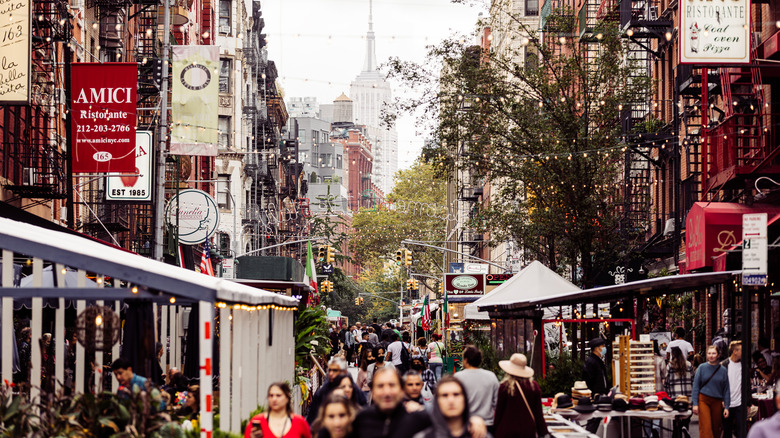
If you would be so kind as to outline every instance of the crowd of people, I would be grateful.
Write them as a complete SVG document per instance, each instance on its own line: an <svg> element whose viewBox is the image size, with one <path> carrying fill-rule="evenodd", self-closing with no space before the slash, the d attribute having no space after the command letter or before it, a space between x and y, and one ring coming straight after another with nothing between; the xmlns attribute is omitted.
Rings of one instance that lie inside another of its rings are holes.
<svg viewBox="0 0 780 438"><path fill-rule="evenodd" d="M698 360L693 347L685 338L686 331L679 326L674 333L674 339L662 350L654 340L655 391L671 400L690 399L693 414L698 415L699 438L742 437L739 426L748 422L751 401L742 399L742 346L740 341L726 342L720 339L707 348L704 361ZM595 401L600 395L614 395L616 388L608 388L607 368L604 362L607 346L603 338L595 338L589 342L590 352L584 363L582 377ZM769 350L767 340L760 338L757 349L753 354L753 384L758 387L779 388L780 368L780 357ZM651 422L646 428L646 436L651 437L659 436L660 422ZM773 436L780 436L780 417L778 413L769 420L776 423ZM596 432L600 419L595 418L588 422L587 429L591 432ZM749 438L760 435L758 431L765 430L765 426L751 428ZM686 430L690 422L688 418L681 423ZM776 401L780 409L780 396Z"/></svg>

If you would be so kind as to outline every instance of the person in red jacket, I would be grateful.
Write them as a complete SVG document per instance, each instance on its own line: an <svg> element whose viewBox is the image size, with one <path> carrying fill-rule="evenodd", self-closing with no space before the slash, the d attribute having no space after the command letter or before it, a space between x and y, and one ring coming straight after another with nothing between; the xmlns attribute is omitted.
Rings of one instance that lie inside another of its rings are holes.
<svg viewBox="0 0 780 438"><path fill-rule="evenodd" d="M534 370L527 366L527 359L525 355L518 353L514 353L509 360L504 360L499 362L500 367L507 373L499 387L494 426L496 438L534 438L547 435L548 431L543 415L541 399L541 391L539 385L533 380Z"/></svg>
<svg viewBox="0 0 780 438"><path fill-rule="evenodd" d="M304 417L293 413L291 399L291 389L285 381L270 384L267 395L268 401L268 412L259 414L253 417L247 425L244 436L246 438L252 438L259 436L266 438L311 438L310 428Z"/></svg>

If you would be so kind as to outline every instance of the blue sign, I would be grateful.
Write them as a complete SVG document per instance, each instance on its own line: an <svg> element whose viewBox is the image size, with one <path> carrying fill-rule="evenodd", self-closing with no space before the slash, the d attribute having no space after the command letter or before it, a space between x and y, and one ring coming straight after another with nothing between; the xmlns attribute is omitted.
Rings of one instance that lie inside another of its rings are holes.
<svg viewBox="0 0 780 438"><path fill-rule="evenodd" d="M743 285L754 286L767 286L767 274L759 274L747 275L743 274L742 283Z"/></svg>
<svg viewBox="0 0 780 438"><path fill-rule="evenodd" d="M333 265L331 264L323 264L322 267L322 273L325 274L332 274L333 272Z"/></svg>
<svg viewBox="0 0 780 438"><path fill-rule="evenodd" d="M464 273L465 271L465 263L451 262L450 265L450 273Z"/></svg>

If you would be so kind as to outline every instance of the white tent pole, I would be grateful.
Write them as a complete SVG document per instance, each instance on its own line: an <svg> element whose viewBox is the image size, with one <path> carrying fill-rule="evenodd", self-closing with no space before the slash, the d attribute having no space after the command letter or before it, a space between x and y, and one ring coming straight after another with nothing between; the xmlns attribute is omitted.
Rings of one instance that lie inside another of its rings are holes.
<svg viewBox="0 0 780 438"><path fill-rule="evenodd" d="M246 312L234 308L232 324L233 326L233 346L232 350L233 354L232 361L232 380L235 384L231 385L232 393L230 396L232 403L230 419L231 419L230 431L234 433L241 433L240 426L240 421L242 413L241 395L242 391L241 378L241 365L243 350L240 340L243 336L241 320Z"/></svg>
<svg viewBox="0 0 780 438"><path fill-rule="evenodd" d="M9 297L2 297L2 330L0 336L2 336L2 352L0 372L0 376L5 380L12 381L13 353L13 344L15 341L13 335L13 299ZM2 250L2 273L0 273L3 288L9 288L13 287L13 252L8 250Z"/></svg>
<svg viewBox="0 0 780 438"><path fill-rule="evenodd" d="M42 358L42 352L40 346L40 341L42 337L42 297L32 297L32 323L31 360L32 364L31 369L31 387L30 396L32 400L37 400L39 396L41 384ZM42 267L43 261L39 258L33 258L33 281L32 283L34 288L42 288L43 276Z"/></svg>
<svg viewBox="0 0 780 438"><path fill-rule="evenodd" d="M120 329L120 339L117 343L112 346L112 361L117 360L120 356L121 332L121 326ZM112 371L111 375L112 387L112 392L117 392L119 385L118 381ZM120 315L120 301L114 301L114 308L118 318ZM114 285L115 289L120 287L120 282L118 279L114 279ZM137 371L143 371L142 369Z"/></svg>
<svg viewBox="0 0 780 438"><path fill-rule="evenodd" d="M104 362L103 351L96 349L95 354L95 364L96 370L94 378L95 388L95 393L99 394L103 392L103 384L102 379L104 372L103 365L104 367ZM99 300L95 302L97 306L104 306L104 300ZM104 280L98 283L98 288L103 288L104 284Z"/></svg>
<svg viewBox="0 0 780 438"><path fill-rule="evenodd" d="M170 328L170 361L171 367L179 368L179 367L176 355L177 345L177 340L178 334L177 330L178 326L177 322L176 305L171 305L173 306L169 306Z"/></svg>
<svg viewBox="0 0 780 438"><path fill-rule="evenodd" d="M65 381L64 373L66 357L64 353L65 349L65 336L64 332L65 318L65 299L61 296L58 301L58 307L55 314L55 331L54 335L55 347L55 387L59 388ZM64 265L58 264L54 266L55 272L52 274L57 276L59 287L65 287L65 275L63 272L65 269Z"/></svg>
<svg viewBox="0 0 780 438"><path fill-rule="evenodd" d="M201 409L200 416L201 437L212 437L213 425L213 412L212 405L213 401L212 384L212 351L213 333L212 326L214 318L213 315L213 303L204 301L199 301L199 323L200 345L199 351L200 361L200 405ZM190 330L196 329L190 326Z"/></svg>
<svg viewBox="0 0 780 438"><path fill-rule="evenodd" d="M219 428L225 432L230 429L230 420L231 416L230 409L231 382L230 373L231 332L230 310L226 307L220 308L219 329L220 336L219 343L220 365L219 382L220 380L220 421Z"/></svg>
<svg viewBox="0 0 780 438"><path fill-rule="evenodd" d="M75 378L75 388L74 393L82 393L84 388L85 378L85 372L87 368L85 357L85 348L81 344L77 342L76 349ZM86 272L83 270L78 270L77 283L77 287L82 288L86 287ZM80 315L86 308L86 300L77 300L76 305L77 315Z"/></svg>
<svg viewBox="0 0 780 438"><path fill-rule="evenodd" d="M163 346L163 353L161 359L161 367L163 371L167 374L168 370L168 358L169 354L168 321L169 316L168 313L168 306L162 305L160 307L160 334L159 339Z"/></svg>

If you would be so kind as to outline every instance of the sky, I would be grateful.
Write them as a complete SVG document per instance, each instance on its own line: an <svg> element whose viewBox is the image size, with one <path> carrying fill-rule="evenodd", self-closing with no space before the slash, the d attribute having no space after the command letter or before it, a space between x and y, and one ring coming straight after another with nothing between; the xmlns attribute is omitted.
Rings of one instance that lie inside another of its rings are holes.
<svg viewBox="0 0 780 438"><path fill-rule="evenodd" d="M266 0L261 3L268 42L269 59L276 63L285 97L316 97L320 104L330 103L343 92L349 96L349 84L360 72L364 63L366 48L365 36L368 28L369 0ZM473 32L480 12L487 14L486 6L470 6L452 3L448 0L373 0L373 18L376 41L377 62L381 64L391 57L396 56L408 61L424 62L427 44L435 44L452 35L468 35ZM401 115L397 123L399 146L399 169L408 168L419 155L425 137L416 131L413 117ZM398 87L394 85L394 95L398 95Z"/></svg>

